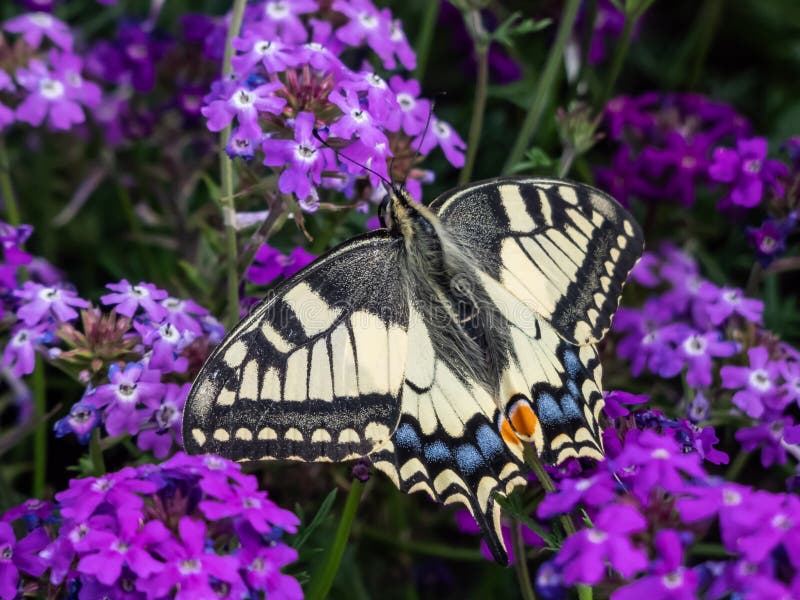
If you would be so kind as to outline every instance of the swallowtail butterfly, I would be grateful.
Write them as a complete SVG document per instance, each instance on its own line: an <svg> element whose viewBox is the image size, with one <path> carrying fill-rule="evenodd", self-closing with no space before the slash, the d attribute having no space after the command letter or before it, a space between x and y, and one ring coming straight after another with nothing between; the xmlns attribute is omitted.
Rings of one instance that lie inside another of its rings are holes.
<svg viewBox="0 0 800 600"><path fill-rule="evenodd" d="M383 228L351 239L324 255L284 283L229 333L207 360L194 383L184 411L183 436L189 453L214 453L239 461L257 460L342 461L366 456L404 492L424 492L442 504L464 504L475 517L498 563L508 562L501 532L501 509L495 499L526 483L522 443L532 443L544 462L556 464L570 457L602 458L601 433L598 422L603 405L600 364L595 346L609 328L625 279L643 251L642 232L629 213L608 195L590 187L561 180L503 177L448 191L427 207L413 202L404 189L392 189L382 215Z"/></svg>

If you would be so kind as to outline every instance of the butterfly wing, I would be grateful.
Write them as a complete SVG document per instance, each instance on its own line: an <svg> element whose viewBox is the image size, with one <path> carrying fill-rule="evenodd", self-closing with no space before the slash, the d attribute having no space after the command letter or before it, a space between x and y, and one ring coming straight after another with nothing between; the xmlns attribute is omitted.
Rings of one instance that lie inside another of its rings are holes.
<svg viewBox="0 0 800 600"><path fill-rule="evenodd" d="M543 318L565 340L578 345L593 344L601 339L610 326L612 317L618 306L624 281L643 251L642 232L630 214L608 195L589 186L558 180L511 177L484 181L451 191L437 198L431 205L450 235L475 256L481 270L503 285L528 307Z"/></svg>
<svg viewBox="0 0 800 600"><path fill-rule="evenodd" d="M494 494L505 496L518 486L527 484L519 469L522 459L522 449L518 440L511 435L514 443L510 445L499 432L502 416L494 400L480 385L451 370L435 350L430 331L412 305L409 316L408 337L410 349L402 395L400 422L392 442L371 456L375 467L387 474L399 489L407 493L424 492L433 499L447 505L455 503L466 506L478 523L496 560L504 564L508 561L500 523L501 511Z"/></svg>
<svg viewBox="0 0 800 600"><path fill-rule="evenodd" d="M344 460L365 455L387 443L397 426L407 346L408 299L402 285L398 256L402 242L379 230L354 239L329 252L279 287L274 295L262 302L249 317L240 322L212 353L196 379L184 409L183 432L185 447L191 453L211 452L236 460L289 459L308 461Z"/></svg>

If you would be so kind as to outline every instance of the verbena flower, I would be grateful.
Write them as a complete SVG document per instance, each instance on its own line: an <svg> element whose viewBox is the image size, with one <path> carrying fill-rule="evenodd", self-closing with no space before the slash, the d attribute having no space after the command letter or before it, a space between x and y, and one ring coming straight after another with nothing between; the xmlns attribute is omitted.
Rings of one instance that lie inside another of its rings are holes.
<svg viewBox="0 0 800 600"><path fill-rule="evenodd" d="M20 540L16 540L13 529L7 522L0 522L0 597L4 600L12 600L18 596L20 576L20 572L36 577L41 576L47 567L46 563L36 554L48 544L49 537L44 529L38 528Z"/></svg>
<svg viewBox="0 0 800 600"><path fill-rule="evenodd" d="M759 418L767 408L782 408L777 386L778 365L769 359L768 349L761 347L753 347L747 352L750 363L749 367L725 366L721 369L722 384L725 388L738 390L733 394L733 403L752 418Z"/></svg>
<svg viewBox="0 0 800 600"><path fill-rule="evenodd" d="M63 50L68 51L72 49L73 37L68 25L51 14L44 12L32 12L8 19L3 23L2 28L11 33L20 34L25 41L31 48L38 49L45 37Z"/></svg>
<svg viewBox="0 0 800 600"><path fill-rule="evenodd" d="M113 306L118 313L128 317L133 317L139 307L152 319L157 322L166 317L169 311L157 301L164 300L168 295L166 291L158 289L155 285L143 282L136 285L131 284L124 278L119 283L106 285L113 293L104 295L100 299L103 304Z"/></svg>
<svg viewBox="0 0 800 600"><path fill-rule="evenodd" d="M17 314L24 324L30 327L35 326L49 318L64 322L73 320L79 316L75 308L87 308L89 305L88 301L78 297L74 291L67 288L46 286L32 281L26 281L21 289L13 291L14 296L23 300Z"/></svg>
<svg viewBox="0 0 800 600"><path fill-rule="evenodd" d="M767 189L778 195L783 193L782 178L788 175L788 168L781 162L767 159L767 142L765 138L738 139L735 150L727 148L715 148L713 156L713 162L709 167L709 175L715 181L731 185L729 193L722 201L730 205L751 208L761 203Z"/></svg>

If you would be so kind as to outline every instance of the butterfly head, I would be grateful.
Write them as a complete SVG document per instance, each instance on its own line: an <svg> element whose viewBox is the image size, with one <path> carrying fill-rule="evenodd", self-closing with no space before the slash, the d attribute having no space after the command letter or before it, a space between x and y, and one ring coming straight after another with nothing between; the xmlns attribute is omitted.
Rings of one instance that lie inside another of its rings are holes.
<svg viewBox="0 0 800 600"><path fill-rule="evenodd" d="M402 185L394 183L391 184L385 183L384 187L387 193L380 205L378 215L382 226L394 233L403 234L403 223L408 221L414 209L414 202L407 190Z"/></svg>

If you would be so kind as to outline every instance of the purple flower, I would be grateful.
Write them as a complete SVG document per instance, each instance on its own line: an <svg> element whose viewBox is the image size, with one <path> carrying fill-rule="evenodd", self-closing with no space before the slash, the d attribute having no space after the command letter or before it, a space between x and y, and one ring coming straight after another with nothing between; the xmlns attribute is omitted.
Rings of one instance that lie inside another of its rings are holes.
<svg viewBox="0 0 800 600"><path fill-rule="evenodd" d="M127 467L118 472L109 474L98 478L70 479L69 489L56 494L55 498L60 505L62 515L78 522L84 521L100 506L107 502L118 514L133 518L140 517L143 500L140 494L150 494L156 491L157 487L155 483L137 478L137 473L133 468Z"/></svg>
<svg viewBox="0 0 800 600"><path fill-rule="evenodd" d="M349 88L343 88L332 91L329 96L329 100L341 109L344 114L329 127L331 135L347 140L351 139L356 135L366 146L373 147L380 145L388 146L388 141L384 133L379 129L372 116L361 104L357 92Z"/></svg>
<svg viewBox="0 0 800 600"><path fill-rule="evenodd" d="M604 411L609 418L614 419L629 415L629 411L621 405L630 405L646 403L648 400L648 395L637 395L622 391L612 391L603 393L605 402Z"/></svg>
<svg viewBox="0 0 800 600"><path fill-rule="evenodd" d="M243 53L232 58L232 65L236 73L244 78L258 63L262 64L268 73L278 73L299 64L298 57L293 47L271 38L264 30L264 28L255 26L248 28L242 37L233 39L232 45L235 49Z"/></svg>
<svg viewBox="0 0 800 600"><path fill-rule="evenodd" d="M786 248L786 240L792 229L786 222L772 219L768 219L762 223L760 227L756 228L748 227L747 232L748 241L756 250L760 262L765 266L769 265L776 257L784 252Z"/></svg>
<svg viewBox="0 0 800 600"><path fill-rule="evenodd" d="M46 569L46 563L38 556L38 552L44 548L50 541L48 534L43 528L38 528L17 542L12 526L5 522L0 522L0 597L4 600L12 600L18 596L18 588L20 572L39 578Z"/></svg>
<svg viewBox="0 0 800 600"><path fill-rule="evenodd" d="M197 337L190 331L181 332L173 324L166 322L160 325L151 323L143 323L134 321L133 326L140 334L145 348L150 350L147 356L147 365L149 369L161 371L162 373L185 372L188 367L188 359L179 354Z"/></svg>
<svg viewBox="0 0 800 600"><path fill-rule="evenodd" d="M151 450L157 459L166 459L172 447L173 437L180 446L182 442L181 433L182 412L191 384L178 385L173 383L167 383L159 405L153 413L152 418L156 425L156 429L146 429L137 436L137 446L144 451Z"/></svg>
<svg viewBox="0 0 800 600"><path fill-rule="evenodd" d="M50 14L43 12L34 12L20 15L7 20L3 25L3 29L11 33L21 34L26 43L34 49L38 49L45 36L64 51L71 51L73 40L72 35L67 24Z"/></svg>
<svg viewBox="0 0 800 600"><path fill-rule="evenodd" d="M688 330L685 335L686 336L680 344L680 352L688 368L686 373L687 383L695 387L709 386L712 382L712 358L732 356L739 351L738 343L720 340L721 334L715 331L704 333Z"/></svg>
<svg viewBox="0 0 800 600"><path fill-rule="evenodd" d="M618 471L638 467L638 471L633 479L633 491L643 503L647 501L650 491L656 487L674 493L682 491L685 486L681 473L703 478L706 474L699 463L698 456L694 454L684 454L674 439L648 431L630 430L626 436L623 452L613 461Z"/></svg>
<svg viewBox="0 0 800 600"><path fill-rule="evenodd" d="M96 577L99 582L106 585L112 585L118 581L123 572L123 568L128 568L139 577L145 578L162 571L163 564L152 556L149 549L170 539L170 533L161 521L150 521L139 527L138 520L121 518L119 525L119 531L95 529L90 530L85 537L85 542L88 552L82 556L77 566L78 571Z"/></svg>
<svg viewBox="0 0 800 600"><path fill-rule="evenodd" d="M281 193L295 193L299 199L306 199L312 192L312 181L315 185L320 183L323 169L327 164L334 164L331 150L322 147L321 143L312 135L315 120L313 113L301 112L296 116L294 130L294 140L265 139L262 146L265 153L264 164L268 166L280 166L288 163L288 167L282 172L278 182Z"/></svg>
<svg viewBox="0 0 800 600"><path fill-rule="evenodd" d="M738 139L736 150L725 148L715 148L713 155L713 162L709 168L709 175L715 181L732 184L725 202L737 206L749 208L756 206L761 202L766 187L770 187L777 196L783 193L783 185L779 180L788 175L788 168L781 162L767 159L767 142L765 138Z"/></svg>
<svg viewBox="0 0 800 600"><path fill-rule="evenodd" d="M132 435L137 433L142 422L151 410L145 407L157 407L164 392L164 384L160 383L160 375L159 371L145 370L141 363L128 363L122 371L117 363L113 363L109 369L109 383L98 387L85 399L99 407L105 407L105 425L109 435L116 436L126 432Z"/></svg>
<svg viewBox="0 0 800 600"><path fill-rule="evenodd" d="M261 544L259 539L247 531L241 536L242 546L237 555L245 580L253 589L266 591L266 597L284 600L302 600L303 596L302 590L297 580L280 572L281 567L296 560L298 555L296 550L284 544L269 545Z"/></svg>
<svg viewBox="0 0 800 600"><path fill-rule="evenodd" d="M720 288L709 282L703 280L698 291L698 298L706 302L705 309L713 325L720 325L732 315L737 315L749 321L757 324L761 324L764 304L759 300L744 297L740 289L724 287Z"/></svg>
<svg viewBox="0 0 800 600"><path fill-rule="evenodd" d="M32 59L26 68L20 68L17 72L17 80L29 93L16 109L16 118L33 126L40 126L47 118L49 125L56 129L65 130L85 121L85 116L80 104L84 99L84 90L76 84L73 71L51 71L41 60ZM51 63L56 55L51 53ZM95 97L90 93L90 99Z"/></svg>
<svg viewBox="0 0 800 600"><path fill-rule="evenodd" d="M161 305L168 311L164 322L173 324L180 332L189 332L197 336L202 335L202 326L198 319L209 315L208 310L204 308L192 300L184 300L172 297L167 297L161 301Z"/></svg>
<svg viewBox="0 0 800 600"><path fill-rule="evenodd" d="M159 289L153 284L141 282L137 285L131 284L125 278L118 283L105 285L115 293L103 295L100 299L103 304L115 306L116 312L130 318L134 316L138 308L142 308L150 319L159 322L167 316L168 310L158 302L167 298L167 292Z"/></svg>
<svg viewBox="0 0 800 600"><path fill-rule="evenodd" d="M386 120L386 128L393 132L402 129L409 136L419 135L424 129L428 118L431 113L430 101L419 98L420 92L420 84L414 79L406 81L396 75L391 78L389 83L391 90L395 93L396 101L399 106L400 110L391 111Z"/></svg>
<svg viewBox="0 0 800 600"><path fill-rule="evenodd" d="M81 444L87 445L94 429L99 425L101 420L100 413L91 403L82 400L72 405L68 415L55 423L54 428L55 435L59 438L73 433Z"/></svg>
<svg viewBox="0 0 800 600"><path fill-rule="evenodd" d="M288 44L300 44L306 41L308 34L299 15L319 11L319 5L313 0L269 0L263 4L259 3L251 8L250 18L255 19L261 17L259 24L264 30L264 35L269 39L282 41Z"/></svg>
<svg viewBox="0 0 800 600"><path fill-rule="evenodd" d="M279 82L269 82L251 89L239 82L229 82L223 86L218 86L217 93L212 95L218 98L213 100L201 109L201 113L208 119L207 125L210 131L219 132L230 124L236 116L240 135L253 139L260 139L263 135L258 119L260 113L280 114L286 103L285 99L276 95L275 92L283 88L283 84Z"/></svg>
<svg viewBox="0 0 800 600"><path fill-rule="evenodd" d="M11 373L16 377L27 375L33 372L35 364L35 349L36 345L51 337L44 325L29 327L22 325L15 329L3 352L2 367L11 367Z"/></svg>
<svg viewBox="0 0 800 600"><path fill-rule="evenodd" d="M443 151L447 159L454 167L459 168L463 166L465 159L463 151L467 146L460 137L449 124L435 117L431 117L431 128L427 135L422 138L418 138L414 140L413 144L418 145L420 154L427 154L438 145Z"/></svg>
<svg viewBox="0 0 800 600"><path fill-rule="evenodd" d="M794 421L790 416L774 418L771 422L762 423L753 427L740 429L735 433L735 437L745 451L750 452L761 447L761 463L766 469L774 464L783 465L787 460L787 453L784 443L784 431L794 426Z"/></svg>
<svg viewBox="0 0 800 600"><path fill-rule="evenodd" d="M266 493L257 489L257 482L255 478L249 478L236 484L231 485L218 479L203 479L200 483L201 489L212 498L200 502L199 507L208 519L215 521L235 516L244 520L256 531L263 534L271 532L274 527L278 527L282 530L294 533L299 525L299 519L291 512L280 508L268 498Z"/></svg>
<svg viewBox="0 0 800 600"><path fill-rule="evenodd" d="M210 550L206 550L206 540L207 528L205 523L183 516L179 522L179 541L169 538L156 550L165 561L163 571L147 579L137 580L137 588L147 593L149 598L159 598L166 597L169 591L177 585L179 589L175 597L176 600L190 600L198 598L213 598L217 596L211 584L211 578L232 584L242 583L238 572L238 560L231 556L219 556Z"/></svg>
<svg viewBox="0 0 800 600"><path fill-rule="evenodd" d="M394 51L392 38L392 21L389 10L378 11L374 5L368 0L335 0L331 6L335 10L345 15L349 19L348 23L336 30L335 34L338 39L351 46L361 46L364 42L375 51L387 68L392 64Z"/></svg>
<svg viewBox="0 0 800 600"><path fill-rule="evenodd" d="M480 528L474 518L468 510L459 510L455 516L455 521L460 531L469 534L476 535L480 535ZM523 543L527 546L541 547L545 544L540 536L526 526L522 524L521 529ZM512 540L512 528L504 524L500 526L504 543L507 549L509 563L514 563L514 550ZM480 545L480 549L483 556L488 560L493 560L493 555L486 541L482 539Z"/></svg>
<svg viewBox="0 0 800 600"><path fill-rule="evenodd" d="M696 596L696 592L698 585L698 576L696 572L683 566L683 550L679 535L675 530L661 530L656 535L654 543L658 558L654 561L649 570L649 575L614 591L611 595L611 600L637 600L644 598L651 600L693 600Z"/></svg>
<svg viewBox="0 0 800 600"><path fill-rule="evenodd" d="M782 404L777 390L778 365L770 360L768 350L761 346L748 349L749 367L723 366L720 372L723 387L729 389L736 389L732 400L734 404L752 418L760 418L764 413L765 407L778 408Z"/></svg>
<svg viewBox="0 0 800 600"><path fill-rule="evenodd" d="M577 505L582 503L591 507L600 507L609 503L615 498L616 483L608 472L602 471L588 478L578 479L565 479L559 482L557 491L547 494L536 510L539 518L550 518L554 515L571 512Z"/></svg>
<svg viewBox="0 0 800 600"><path fill-rule="evenodd" d="M26 326L33 327L49 317L53 317L58 321L64 322L72 320L78 317L78 312L72 307L83 308L89 308L89 302L78 297L74 291L62 288L45 286L31 281L26 281L21 290L15 290L13 295L25 301L16 313Z"/></svg>
<svg viewBox="0 0 800 600"><path fill-rule="evenodd" d="M648 559L643 552L633 546L628 535L641 531L646 527L646 520L630 505L611 505L605 506L595 519L593 527L580 531L566 539L555 559L556 564L562 567L564 581L569 584L579 583L594 584L603 579L607 563L625 577L629 578L646 567Z"/></svg>

